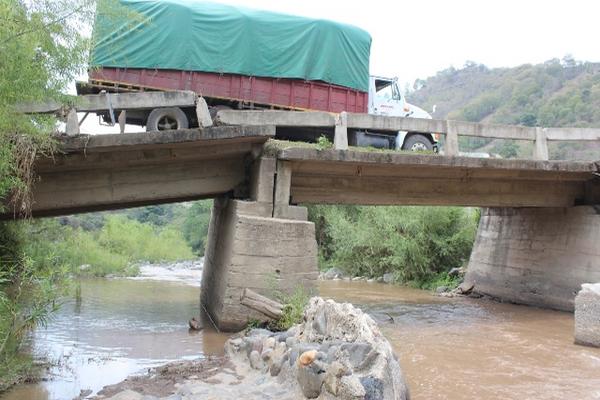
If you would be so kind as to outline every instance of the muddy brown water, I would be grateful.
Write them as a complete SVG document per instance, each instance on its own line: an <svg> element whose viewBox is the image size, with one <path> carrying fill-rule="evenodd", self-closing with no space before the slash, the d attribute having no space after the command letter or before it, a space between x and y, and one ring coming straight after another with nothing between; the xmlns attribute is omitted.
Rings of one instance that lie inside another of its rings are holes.
<svg viewBox="0 0 600 400"><path fill-rule="evenodd" d="M600 350L573 345L573 314L471 299L449 299L432 296L429 292L375 283L329 281L320 283L321 296L354 303L372 315L394 347L408 380L414 399L600 399ZM35 330L30 340L33 352L39 357L46 357L55 364L41 383L20 386L0 397L4 400L26 399L39 400L71 399L84 390L96 392L105 385L119 382L129 375L143 372L149 368L175 359L192 359L221 354L227 336L209 329L198 333L188 331L187 320L198 312L199 290L197 286L162 281L154 276L154 280L101 279L81 281L81 297L69 299L47 328Z"/></svg>

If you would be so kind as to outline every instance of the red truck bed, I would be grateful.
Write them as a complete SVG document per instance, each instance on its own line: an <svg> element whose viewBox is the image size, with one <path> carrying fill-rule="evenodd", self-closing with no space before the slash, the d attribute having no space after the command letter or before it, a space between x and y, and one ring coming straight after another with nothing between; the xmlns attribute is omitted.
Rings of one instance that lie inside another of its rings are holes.
<svg viewBox="0 0 600 400"><path fill-rule="evenodd" d="M109 89L130 90L191 90L206 98L209 103L219 104L234 103L243 103L245 107L268 108L296 110L318 110L338 113L342 111L364 113L368 111L368 93L353 89L317 81L306 81L298 79L256 77L231 74L222 74L192 71L109 68L105 68L89 71L89 82L93 85Z"/></svg>

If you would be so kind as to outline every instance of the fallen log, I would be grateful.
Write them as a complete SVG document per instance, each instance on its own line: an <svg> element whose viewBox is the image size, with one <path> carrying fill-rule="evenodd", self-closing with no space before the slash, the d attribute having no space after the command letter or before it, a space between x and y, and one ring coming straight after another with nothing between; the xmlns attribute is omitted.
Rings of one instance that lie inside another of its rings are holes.
<svg viewBox="0 0 600 400"><path fill-rule="evenodd" d="M241 304L261 313L268 317L273 319L277 319L281 318L283 311L283 305L280 303L259 294L246 287L242 293L241 300Z"/></svg>

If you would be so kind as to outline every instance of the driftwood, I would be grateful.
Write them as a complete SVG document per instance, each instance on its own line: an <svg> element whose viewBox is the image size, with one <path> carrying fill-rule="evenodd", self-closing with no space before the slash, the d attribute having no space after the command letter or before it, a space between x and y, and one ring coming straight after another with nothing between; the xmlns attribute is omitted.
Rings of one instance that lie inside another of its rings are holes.
<svg viewBox="0 0 600 400"><path fill-rule="evenodd" d="M283 312L283 305L280 303L270 299L255 292L247 288L246 287L242 293L241 300L241 304L261 313L270 318L274 319L278 319L282 316Z"/></svg>

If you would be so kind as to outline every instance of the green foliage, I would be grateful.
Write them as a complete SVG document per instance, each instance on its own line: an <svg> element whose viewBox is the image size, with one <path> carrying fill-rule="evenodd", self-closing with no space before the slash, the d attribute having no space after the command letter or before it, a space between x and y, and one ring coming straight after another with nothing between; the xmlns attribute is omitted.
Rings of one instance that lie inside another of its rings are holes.
<svg viewBox="0 0 600 400"><path fill-rule="evenodd" d="M450 277L447 272L443 272L432 276L427 279L423 280L417 280L410 282L411 286L416 288L428 290L434 290L441 286L445 286L449 288L449 289L453 289L459 286L461 282L461 278L457 277Z"/></svg>
<svg viewBox="0 0 600 400"><path fill-rule="evenodd" d="M333 144L325 135L321 135L318 139L316 145L316 149L320 151L329 149L333 148Z"/></svg>
<svg viewBox="0 0 600 400"><path fill-rule="evenodd" d="M513 68L501 68L489 69L471 62L461 69L449 68L428 79L419 81L413 92L407 94L409 101L426 109L436 105L435 118L446 118L478 122L516 124L528 126L562 127L566 126L583 127L600 127L600 63L576 62L571 56L561 59L553 59L539 65L524 65ZM460 150L499 153L504 157L531 157L531 148L520 144L498 144L498 140L474 138L460 138ZM550 147L550 156L554 159L586 160L595 161L599 158L600 144L590 142L585 146L575 143L553 143Z"/></svg>
<svg viewBox="0 0 600 400"><path fill-rule="evenodd" d="M315 223L322 267L338 266L353 275L377 277L389 272L395 273L399 282L428 281L453 268L461 266L468 257L473 243L476 227L476 215L467 209L440 207L382 207L338 206L310 206L309 219Z"/></svg>
<svg viewBox="0 0 600 400"><path fill-rule="evenodd" d="M138 222L121 215L111 215L106 217L106 222L100 231L89 231L60 225L57 220L45 220L32 222L25 227L31 240L27 242L26 251L32 259L45 261L50 266L63 265L76 274L86 274L98 276L113 275L131 276L137 273L136 263L143 261L152 262L173 261L191 259L194 255L180 232L170 227L160 228ZM82 265L90 266L80 271Z"/></svg>
<svg viewBox="0 0 600 400"><path fill-rule="evenodd" d="M197 201L188 209L183 220L182 229L183 234L187 242L195 253L201 256L204 254L210 219L212 206L212 200Z"/></svg>
<svg viewBox="0 0 600 400"><path fill-rule="evenodd" d="M27 256L20 242L26 236L20 225L15 223L0 223L0 392L23 378L29 374L32 366L31 358L20 352L22 340L28 330L37 325L45 325L53 312L59 307L58 298L69 288L65 284L68 271L60 265L51 266L47 263L37 261Z"/></svg>
<svg viewBox="0 0 600 400"><path fill-rule="evenodd" d="M11 192L18 190L17 207L24 207L23 212L27 213L30 199L28 188L33 180L31 166L36 154L53 152L53 144L51 136L55 126L55 118L46 116L31 116L18 113L15 109L16 104L51 100L66 101L62 92L83 69L87 51L86 40L79 34L81 19L86 17L78 13L89 9L89 4L70 1L60 1L26 2L15 0L1 0L0 5L0 54L8 56L0 57L0 199L5 198Z"/></svg>
<svg viewBox="0 0 600 400"><path fill-rule="evenodd" d="M519 154L519 147L514 140L500 140L495 143L493 148L491 152L499 154L502 158L517 158Z"/></svg>
<svg viewBox="0 0 600 400"><path fill-rule="evenodd" d="M310 296L309 295L302 286L298 286L291 295L280 295L278 300L283 304L283 313L281 318L269 324L269 329L277 331L284 331L301 322L304 314L304 310L308 302Z"/></svg>

